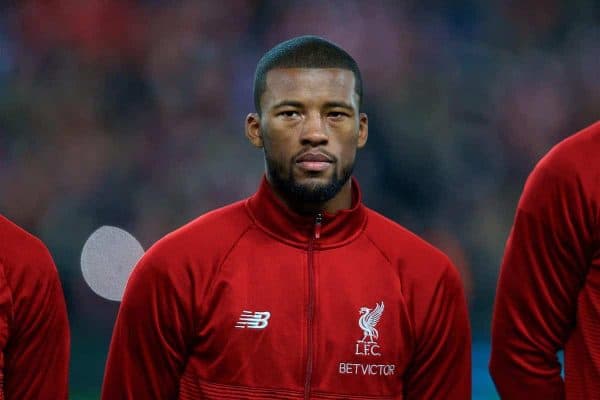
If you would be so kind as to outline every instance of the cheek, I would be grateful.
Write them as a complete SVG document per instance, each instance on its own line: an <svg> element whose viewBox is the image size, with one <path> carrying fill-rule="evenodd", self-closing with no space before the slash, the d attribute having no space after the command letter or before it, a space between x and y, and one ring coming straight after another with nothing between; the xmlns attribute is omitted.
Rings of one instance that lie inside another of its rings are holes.
<svg viewBox="0 0 600 400"><path fill-rule="evenodd" d="M296 135L296 129L293 127L287 126L280 123L273 123L266 126L263 130L265 139L269 140L273 145L285 145L290 143Z"/></svg>
<svg viewBox="0 0 600 400"><path fill-rule="evenodd" d="M348 132L344 134L339 136L341 138L338 142L339 149L339 153L346 158L354 158L357 150L358 142L358 133L354 132Z"/></svg>
<svg viewBox="0 0 600 400"><path fill-rule="evenodd" d="M264 150L267 157L274 161L279 165L286 168L289 163L289 161L292 157L292 148L288 138L286 139L279 136L268 136L263 139L264 143Z"/></svg>
<svg viewBox="0 0 600 400"><path fill-rule="evenodd" d="M356 151L352 150L346 150L342 155L342 161L343 167L345 167L349 165L354 163L356 154Z"/></svg>

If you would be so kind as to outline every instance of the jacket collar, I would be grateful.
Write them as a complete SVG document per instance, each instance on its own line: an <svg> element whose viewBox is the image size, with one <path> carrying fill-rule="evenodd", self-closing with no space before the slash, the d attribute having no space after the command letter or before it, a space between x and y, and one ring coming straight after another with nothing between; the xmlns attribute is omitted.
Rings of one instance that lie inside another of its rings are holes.
<svg viewBox="0 0 600 400"><path fill-rule="evenodd" d="M298 214L290 209L276 195L264 175L257 192L246 201L246 206L254 222L262 229L272 236L291 245L298 247L306 247L315 235L316 223L316 216L306 216ZM367 215L366 210L361 200L361 192L357 181L352 176L352 208L343 210L335 214L323 212L319 238L313 243L320 248L328 248L340 246L357 238L365 227Z"/></svg>

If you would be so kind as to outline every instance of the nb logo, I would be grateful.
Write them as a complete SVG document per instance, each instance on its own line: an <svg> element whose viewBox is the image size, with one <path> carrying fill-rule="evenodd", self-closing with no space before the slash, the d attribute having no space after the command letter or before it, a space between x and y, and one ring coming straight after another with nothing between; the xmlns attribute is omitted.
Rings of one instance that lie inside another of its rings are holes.
<svg viewBox="0 0 600 400"><path fill-rule="evenodd" d="M268 326L268 322L271 315L269 311L259 312L253 312L244 310L241 314L235 326L237 328L263 329Z"/></svg>

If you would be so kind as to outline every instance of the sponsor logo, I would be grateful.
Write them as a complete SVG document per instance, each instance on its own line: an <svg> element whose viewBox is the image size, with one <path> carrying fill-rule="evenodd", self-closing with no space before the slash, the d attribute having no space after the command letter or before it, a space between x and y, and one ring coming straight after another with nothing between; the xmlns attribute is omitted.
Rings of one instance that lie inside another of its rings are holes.
<svg viewBox="0 0 600 400"><path fill-rule="evenodd" d="M362 364L356 363L341 362L339 365L339 374L360 375L383 376L387 376L394 375L396 366L393 364Z"/></svg>
<svg viewBox="0 0 600 400"><path fill-rule="evenodd" d="M259 312L255 312L244 310L241 314L234 328L246 329L244 328L255 329L263 329L267 327L271 313L267 311Z"/></svg>

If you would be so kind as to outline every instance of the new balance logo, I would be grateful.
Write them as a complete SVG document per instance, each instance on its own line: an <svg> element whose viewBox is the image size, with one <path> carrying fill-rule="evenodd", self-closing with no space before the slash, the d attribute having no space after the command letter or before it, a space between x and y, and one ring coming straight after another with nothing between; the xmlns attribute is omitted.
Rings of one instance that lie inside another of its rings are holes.
<svg viewBox="0 0 600 400"><path fill-rule="evenodd" d="M235 326L237 328L263 329L268 326L268 322L271 315L269 311L259 312L253 312L244 310L241 314Z"/></svg>

